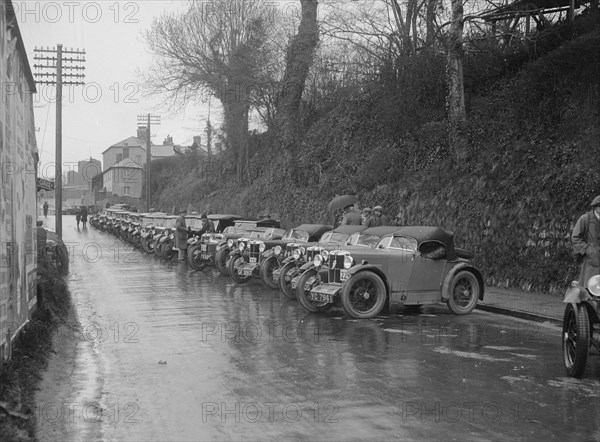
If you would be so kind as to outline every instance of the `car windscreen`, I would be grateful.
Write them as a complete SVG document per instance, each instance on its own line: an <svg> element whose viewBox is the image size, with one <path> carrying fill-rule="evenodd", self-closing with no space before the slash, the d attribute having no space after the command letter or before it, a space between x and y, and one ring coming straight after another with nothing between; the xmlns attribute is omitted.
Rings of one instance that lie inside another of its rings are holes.
<svg viewBox="0 0 600 442"><path fill-rule="evenodd" d="M416 253L418 245L417 240L413 238L404 236L391 236L382 238L380 242L378 243L377 248L395 249L404 251L412 253Z"/></svg>
<svg viewBox="0 0 600 442"><path fill-rule="evenodd" d="M299 230L291 229L286 232L285 233L282 239L287 240L295 240L300 241L307 242L309 238L309 234L307 232Z"/></svg>
<svg viewBox="0 0 600 442"><path fill-rule="evenodd" d="M350 236L347 243L349 245L359 245L371 247L375 247L378 242L380 238L375 235L364 234L360 233L357 233Z"/></svg>
<svg viewBox="0 0 600 442"><path fill-rule="evenodd" d="M345 233L342 233L330 231L323 234L320 239L319 242L326 243L334 243L332 242L339 243L345 243L348 239L349 235Z"/></svg>

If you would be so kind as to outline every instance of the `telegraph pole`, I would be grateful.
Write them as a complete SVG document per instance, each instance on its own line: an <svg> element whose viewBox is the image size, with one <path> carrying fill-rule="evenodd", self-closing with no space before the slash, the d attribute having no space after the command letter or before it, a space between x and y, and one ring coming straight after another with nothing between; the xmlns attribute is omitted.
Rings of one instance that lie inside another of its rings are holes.
<svg viewBox="0 0 600 442"><path fill-rule="evenodd" d="M146 125L146 132L147 136L146 143L146 175L145 179L146 197L146 210L149 211L151 207L150 175L151 163L151 124L160 125L160 116L148 114L146 115L138 115L138 126L142 126L145 121Z"/></svg>
<svg viewBox="0 0 600 442"><path fill-rule="evenodd" d="M33 64L36 70L35 74L37 78L36 83L41 84L56 85L56 129L55 162L55 217L56 223L55 227L57 236L62 239L62 87L64 84L69 85L83 85L84 73L79 73L86 69L82 65L85 61L85 50L75 50L63 49L62 45L58 43L57 48L34 48L34 59L46 64ZM63 70L74 70L74 73L68 72L63 72ZM73 55L73 57L63 57L64 54ZM68 80L63 82L63 77Z"/></svg>

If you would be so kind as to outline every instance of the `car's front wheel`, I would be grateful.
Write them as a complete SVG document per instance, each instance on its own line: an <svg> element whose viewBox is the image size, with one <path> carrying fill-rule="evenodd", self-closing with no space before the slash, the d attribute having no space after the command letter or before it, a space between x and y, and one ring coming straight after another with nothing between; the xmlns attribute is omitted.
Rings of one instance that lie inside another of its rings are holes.
<svg viewBox="0 0 600 442"><path fill-rule="evenodd" d="M193 246L188 249L188 262L190 266L193 270L200 271L204 269L208 265L205 261L200 258L202 254L200 244L196 244L198 245Z"/></svg>
<svg viewBox="0 0 600 442"><path fill-rule="evenodd" d="M245 283L249 281L253 276L245 276L239 273L240 272L239 268L246 263L243 257L240 253L236 253L229 261L228 267L229 273L234 282L239 283Z"/></svg>
<svg viewBox="0 0 600 442"><path fill-rule="evenodd" d="M296 290L297 298L299 302L307 311L315 313L318 312L324 312L332 308L334 304L323 302L313 301L310 297L310 293L313 287L321 282L318 273L316 269L308 269L300 276Z"/></svg>
<svg viewBox="0 0 600 442"><path fill-rule="evenodd" d="M299 270L297 264L294 262L289 262L282 267L279 278L279 287L283 294L287 297L291 299L297 299L296 290L292 288L292 279L298 275Z"/></svg>
<svg viewBox="0 0 600 442"><path fill-rule="evenodd" d="M462 315L470 313L476 306L480 295L480 286L476 276L470 271L463 270L458 272L453 278L449 288L448 308L457 315Z"/></svg>
<svg viewBox="0 0 600 442"><path fill-rule="evenodd" d="M341 302L344 309L349 316L360 319L371 318L379 314L385 306L387 297L385 284L381 278L375 273L368 271L363 271L353 275L343 284L341 294Z"/></svg>
<svg viewBox="0 0 600 442"><path fill-rule="evenodd" d="M562 347L564 363L568 376L578 378L582 377L585 370L590 344L590 326L588 312L584 305L578 304L575 308L570 304L566 306L563 322L563 327L562 331L563 337Z"/></svg>
<svg viewBox="0 0 600 442"><path fill-rule="evenodd" d="M269 288L274 289L278 289L278 281L273 279L273 273L275 269L276 269L278 265L278 260L274 257L269 257L262 262L260 266L260 271L261 277L263 281Z"/></svg>
<svg viewBox="0 0 600 442"><path fill-rule="evenodd" d="M229 258L230 251L228 247L224 247L217 251L215 258L215 263L217 268L221 274L226 276L230 274L229 273L227 265L227 261Z"/></svg>

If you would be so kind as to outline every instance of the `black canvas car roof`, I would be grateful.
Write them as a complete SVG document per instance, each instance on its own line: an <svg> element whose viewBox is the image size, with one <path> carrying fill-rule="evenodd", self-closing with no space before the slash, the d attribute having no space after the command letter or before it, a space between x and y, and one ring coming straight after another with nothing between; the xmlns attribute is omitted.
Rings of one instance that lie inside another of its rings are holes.
<svg viewBox="0 0 600 442"><path fill-rule="evenodd" d="M407 226L399 229L398 231L394 232L394 236L409 236L415 238L419 244L425 241L438 241L446 246L446 259L451 260L456 259L456 253L454 243L454 236L453 232L444 229L440 227L426 226Z"/></svg>
<svg viewBox="0 0 600 442"><path fill-rule="evenodd" d="M333 226L329 225L319 224L303 224L293 228L293 230L298 231L303 231L308 233L310 237L319 236L328 231L333 230Z"/></svg>
<svg viewBox="0 0 600 442"><path fill-rule="evenodd" d="M360 225L341 225L334 229L333 231L337 233L354 234L352 233L361 232L365 230L366 230L366 226Z"/></svg>

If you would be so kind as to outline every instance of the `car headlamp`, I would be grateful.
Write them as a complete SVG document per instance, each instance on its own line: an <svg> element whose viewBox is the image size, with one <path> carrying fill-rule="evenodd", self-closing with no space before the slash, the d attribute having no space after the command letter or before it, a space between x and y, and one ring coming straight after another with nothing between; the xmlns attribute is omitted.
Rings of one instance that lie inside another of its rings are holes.
<svg viewBox="0 0 600 442"><path fill-rule="evenodd" d="M354 262L353 258L351 256L347 255L344 258L344 262L343 264L345 269L347 269L351 268Z"/></svg>
<svg viewBox="0 0 600 442"><path fill-rule="evenodd" d="M239 251L241 252L243 251L245 247L245 243L243 242L239 242L238 247Z"/></svg>
<svg viewBox="0 0 600 442"><path fill-rule="evenodd" d="M292 253L292 257L296 260L300 259L300 258L302 254L300 249L294 249Z"/></svg>
<svg viewBox="0 0 600 442"><path fill-rule="evenodd" d="M320 267L323 263L323 258L321 255L317 254L313 259L313 263L316 267Z"/></svg>
<svg viewBox="0 0 600 442"><path fill-rule="evenodd" d="M595 296L600 296L600 275L597 275L592 277L588 280L587 287L590 293Z"/></svg>
<svg viewBox="0 0 600 442"><path fill-rule="evenodd" d="M282 247L278 245L274 249L274 254L276 255L280 255L282 251Z"/></svg>
<svg viewBox="0 0 600 442"><path fill-rule="evenodd" d="M260 241L259 244L259 252L261 253L265 251L266 247L264 243L265 242Z"/></svg>
<svg viewBox="0 0 600 442"><path fill-rule="evenodd" d="M232 239L228 239L227 244L228 248L233 248L234 244L234 241Z"/></svg>

